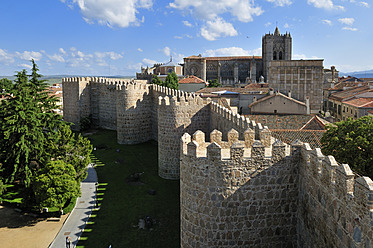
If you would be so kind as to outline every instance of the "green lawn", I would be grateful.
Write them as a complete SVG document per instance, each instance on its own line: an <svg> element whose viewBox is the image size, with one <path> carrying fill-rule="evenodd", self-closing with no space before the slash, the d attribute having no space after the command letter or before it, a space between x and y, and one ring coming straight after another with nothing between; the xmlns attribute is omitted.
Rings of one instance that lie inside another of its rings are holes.
<svg viewBox="0 0 373 248"><path fill-rule="evenodd" d="M97 160L96 170L99 182L98 195L100 206L99 210L94 211L77 246L81 248L108 247L110 243L113 248L136 247L180 247L179 192L179 182L161 179L157 173L157 143L153 141L137 145L119 145L116 141L116 132L110 131L101 131L88 137L93 139L93 145L98 148L94 151L93 160ZM153 230L140 230L137 226L140 218L144 218L147 214L156 220ZM130 185L126 178L137 172L145 172L140 178L144 185ZM147 194L150 189L157 190L155 195Z"/></svg>

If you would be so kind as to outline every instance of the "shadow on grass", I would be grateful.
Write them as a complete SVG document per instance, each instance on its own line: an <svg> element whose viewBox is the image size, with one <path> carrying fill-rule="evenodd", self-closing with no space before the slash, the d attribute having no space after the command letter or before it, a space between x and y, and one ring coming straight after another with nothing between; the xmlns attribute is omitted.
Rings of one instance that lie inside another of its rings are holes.
<svg viewBox="0 0 373 248"><path fill-rule="evenodd" d="M180 231L179 210L179 182L166 180L158 177L157 143L153 141L137 145L120 145L116 143L116 132L110 131L99 131L91 136L94 146L105 144L105 149L96 149L93 153L92 162L97 164L95 168L98 176L98 183L97 195L99 208L94 210L76 247L82 248L109 247L139 247L143 248L150 247L180 247L179 236ZM154 222L152 228L140 229L139 220L144 218L148 215ZM129 183L127 179L136 176L141 183Z"/></svg>

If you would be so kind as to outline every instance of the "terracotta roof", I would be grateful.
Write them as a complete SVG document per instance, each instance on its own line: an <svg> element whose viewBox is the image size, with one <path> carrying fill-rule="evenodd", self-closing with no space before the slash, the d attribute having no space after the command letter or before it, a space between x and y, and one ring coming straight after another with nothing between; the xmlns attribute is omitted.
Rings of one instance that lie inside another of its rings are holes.
<svg viewBox="0 0 373 248"><path fill-rule="evenodd" d="M306 104L293 98L287 96L279 92L277 92L272 95L267 96L262 98L257 101L250 104L249 107L251 107L259 103L269 100L271 98L278 96L283 97L298 104L300 104L305 106Z"/></svg>
<svg viewBox="0 0 373 248"><path fill-rule="evenodd" d="M205 57L192 55L192 56L187 57L184 59L198 59L215 60L223 61L228 60L242 60L257 59L262 59L262 56L231 56L213 57Z"/></svg>
<svg viewBox="0 0 373 248"><path fill-rule="evenodd" d="M204 81L200 78L197 77L193 75L189 76L179 81L179 84L197 83L204 83Z"/></svg>
<svg viewBox="0 0 373 248"><path fill-rule="evenodd" d="M365 92L373 91L373 89L370 89L369 86L359 86L355 87L338 92L332 94L329 98L335 100L339 101L343 101L343 100Z"/></svg>
<svg viewBox="0 0 373 248"><path fill-rule="evenodd" d="M254 90L261 89L267 89L268 92L269 88L269 84L267 83L251 83L247 85L243 88L250 89L256 89Z"/></svg>
<svg viewBox="0 0 373 248"><path fill-rule="evenodd" d="M300 130L325 130L326 123L327 124L331 124L331 123L321 118L316 115L312 117Z"/></svg>
<svg viewBox="0 0 373 248"><path fill-rule="evenodd" d="M309 143L312 150L313 149L319 147L321 147L320 139L321 139L326 130L270 130L273 137L282 141L285 143L290 144L294 142L295 140L299 140L306 143Z"/></svg>
<svg viewBox="0 0 373 248"><path fill-rule="evenodd" d="M356 98L343 102L346 104L357 107L362 107L369 108L373 107L373 98Z"/></svg>

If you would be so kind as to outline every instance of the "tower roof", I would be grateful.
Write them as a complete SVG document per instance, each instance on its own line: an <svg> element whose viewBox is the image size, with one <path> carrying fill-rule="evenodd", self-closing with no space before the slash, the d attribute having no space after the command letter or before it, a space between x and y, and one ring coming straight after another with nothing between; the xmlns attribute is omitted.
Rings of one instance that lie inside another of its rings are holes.
<svg viewBox="0 0 373 248"><path fill-rule="evenodd" d="M280 34L278 27L276 25L276 28L274 34L279 36Z"/></svg>

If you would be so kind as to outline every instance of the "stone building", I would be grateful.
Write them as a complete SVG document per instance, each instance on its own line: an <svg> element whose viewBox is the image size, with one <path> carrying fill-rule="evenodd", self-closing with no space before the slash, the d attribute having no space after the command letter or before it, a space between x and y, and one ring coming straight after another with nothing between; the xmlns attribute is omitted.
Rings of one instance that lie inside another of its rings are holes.
<svg viewBox="0 0 373 248"><path fill-rule="evenodd" d="M160 178L180 180L181 247L308 247L312 248L325 247L373 247L373 182L370 178L355 176L348 165L337 163L332 156L324 156L318 148L312 150L309 145L297 141L289 145L273 138L269 129L254 121L234 113L219 104L192 94L155 85L139 80L134 81L96 78L63 78L64 120L75 123L75 128L79 128L79 122L84 118L91 116L94 124L98 127L117 131L117 143L134 144L152 140L158 141L158 171Z"/></svg>

